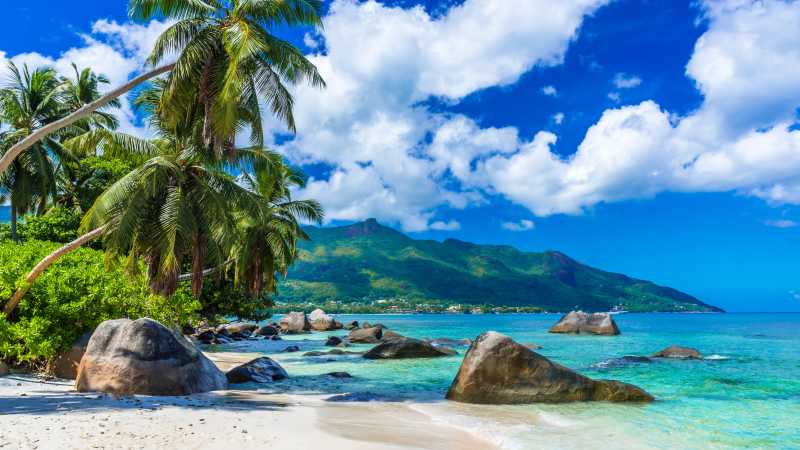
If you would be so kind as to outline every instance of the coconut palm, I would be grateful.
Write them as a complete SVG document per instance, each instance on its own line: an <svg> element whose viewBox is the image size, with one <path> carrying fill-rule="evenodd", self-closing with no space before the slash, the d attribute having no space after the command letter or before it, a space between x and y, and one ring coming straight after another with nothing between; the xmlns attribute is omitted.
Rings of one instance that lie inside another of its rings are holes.
<svg viewBox="0 0 800 450"><path fill-rule="evenodd" d="M10 128L0 135L0 153L4 153L20 139L39 127L58 119L65 109L60 100L61 83L53 70L47 68L37 69L32 72L25 65L21 70L13 63L9 63L9 70L11 75L7 84L0 92L0 118ZM11 210L11 232L13 240L17 240L17 218L33 208L43 209L48 198L55 193L55 167L49 149L61 150L52 139L48 138L30 148L14 161L9 171L0 175L0 189L5 200L10 200Z"/></svg>
<svg viewBox="0 0 800 450"><path fill-rule="evenodd" d="M324 82L313 65L291 44L278 38L269 31L279 27L304 25L320 27L321 0L131 0L128 11L133 19L169 18L178 21L160 36L148 61L154 66L173 54L178 54L176 63L162 66L143 74L61 120L37 130L11 148L0 160L0 174L4 172L15 158L25 149L52 133L85 117L143 82L170 71L169 94L163 100L170 102L191 92L204 110L204 143L220 153L233 148L234 136L242 119L236 112L243 102L256 106L263 100L275 115L286 123L290 130L295 131L292 98L286 85L306 81L316 86L324 86ZM252 130L253 145L262 145L260 113L258 117L245 118Z"/></svg>

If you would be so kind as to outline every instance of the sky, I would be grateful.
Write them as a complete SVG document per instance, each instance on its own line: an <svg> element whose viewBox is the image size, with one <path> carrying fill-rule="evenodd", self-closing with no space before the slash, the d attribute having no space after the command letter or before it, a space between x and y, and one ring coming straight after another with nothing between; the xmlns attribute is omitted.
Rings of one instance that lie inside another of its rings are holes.
<svg viewBox="0 0 800 450"><path fill-rule="evenodd" d="M560 250L587 264L672 286L730 311L800 311L800 211L800 74L800 2L777 0L560 0L392 0L376 1L328 0L323 28L274 31L299 46L317 66L328 84L325 90L295 86L297 135L290 135L275 119L265 119L271 146L309 174L309 184L295 196L320 200L327 210L327 225L339 225L373 217L418 238L512 245L526 251ZM5 6L0 22L0 59L67 70L71 61L104 73L117 85L139 72L154 40L170 24L157 20L139 24L127 20L125 0L82 0L79 7L67 1L41 0ZM123 111L123 130L147 136L139 116L126 101Z"/></svg>

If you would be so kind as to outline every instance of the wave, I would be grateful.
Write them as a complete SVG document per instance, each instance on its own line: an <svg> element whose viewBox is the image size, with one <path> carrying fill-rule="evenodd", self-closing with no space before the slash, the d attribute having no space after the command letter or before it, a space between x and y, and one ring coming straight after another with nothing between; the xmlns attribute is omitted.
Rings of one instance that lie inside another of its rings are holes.
<svg viewBox="0 0 800 450"><path fill-rule="evenodd" d="M703 358L705 360L728 360L733 359L730 357L716 354L712 354Z"/></svg>

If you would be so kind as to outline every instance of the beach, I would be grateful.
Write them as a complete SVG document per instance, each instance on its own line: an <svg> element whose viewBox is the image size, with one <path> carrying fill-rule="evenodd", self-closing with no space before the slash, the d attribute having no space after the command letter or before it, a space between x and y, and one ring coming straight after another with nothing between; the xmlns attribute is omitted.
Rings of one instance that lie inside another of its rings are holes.
<svg viewBox="0 0 800 450"><path fill-rule="evenodd" d="M497 448L489 443L455 427L432 423L429 417L402 403L333 404L324 402L322 395L287 395L262 393L255 391L224 391L181 397L160 397L144 396L116 397L111 395L77 393L69 380L43 380L27 375L14 375L0 379L0 449L83 449L88 448L143 449L178 448L193 449L227 449L240 446L266 446L283 449L315 448L392 450L414 448L437 450L459 449L472 450ZM211 357L224 361L219 364L222 369L241 360L243 355L219 353Z"/></svg>

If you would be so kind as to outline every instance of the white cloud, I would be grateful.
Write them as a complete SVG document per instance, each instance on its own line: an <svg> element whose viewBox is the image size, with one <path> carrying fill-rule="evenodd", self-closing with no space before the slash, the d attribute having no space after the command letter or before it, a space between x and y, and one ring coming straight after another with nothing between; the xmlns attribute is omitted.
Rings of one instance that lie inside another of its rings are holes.
<svg viewBox="0 0 800 450"><path fill-rule="evenodd" d="M509 231L519 232L523 231L527 231L531 230L535 228L535 224L532 220L524 219L517 222L503 222L501 225L502 228Z"/></svg>
<svg viewBox="0 0 800 450"><path fill-rule="evenodd" d="M764 222L766 226L777 228L793 228L798 226L798 223L792 220L784 219L780 219L776 220L768 220Z"/></svg>
<svg viewBox="0 0 800 450"><path fill-rule="evenodd" d="M316 49L318 48L320 44L319 43L314 36L310 33L305 33L303 40L304 44L309 48L312 49Z"/></svg>
<svg viewBox="0 0 800 450"><path fill-rule="evenodd" d="M461 224L457 221L451 220L446 222L442 221L436 221L430 224L430 228L434 230L445 231L456 231L461 229Z"/></svg>
<svg viewBox="0 0 800 450"><path fill-rule="evenodd" d="M638 86L642 83L642 79L640 77L633 75L628 75L624 73L618 73L613 77L612 83L619 89L628 89L633 88Z"/></svg>
<svg viewBox="0 0 800 450"><path fill-rule="evenodd" d="M547 85L549 86L544 86L541 90L543 94L549 96L553 97L557 97L558 96L558 92L556 88L551 85Z"/></svg>
<svg viewBox="0 0 800 450"><path fill-rule="evenodd" d="M561 112L557 113L552 116L554 122L558 125L562 124L564 119L565 119L565 114Z"/></svg>
<svg viewBox="0 0 800 450"><path fill-rule="evenodd" d="M6 63L5 59L11 60L18 65L27 64L31 69L46 66L53 67L59 74L70 77L74 76L73 63L81 69L89 67L97 73L105 75L111 84L100 86L102 90L107 91L127 81L131 75L142 69L144 62L156 39L170 24L155 20L145 25L129 23L120 24L114 21L100 20L92 24L92 34L82 35L83 45L71 48L57 55L45 55L34 52L18 54L9 58L5 52L0 51L1 70L5 71ZM135 117L127 98L123 96L123 107L120 115L121 131L146 135L146 131L134 125Z"/></svg>
<svg viewBox="0 0 800 450"><path fill-rule="evenodd" d="M407 232L430 228L434 210L441 206L463 208L483 201L485 195L476 188L452 185L451 180L465 178L477 186L481 184L471 172L474 160L512 152L520 145L516 128L482 128L468 117L431 112L419 101L438 96L451 104L480 89L511 84L533 67L559 65L584 16L603 4L606 0L576 0L556 2L545 0L468 0L433 18L421 7L406 9L386 6L375 1L336 0L332 3L320 37L325 43L326 53L311 56L329 85L323 91L300 85L295 90L297 137L276 147L296 163L324 162L334 167L329 176L315 179L297 195L321 199L329 219L356 220L372 217L401 224ZM283 127L269 118L266 128L281 134Z"/></svg>
<svg viewBox="0 0 800 450"><path fill-rule="evenodd" d="M617 92L611 92L607 94L607 96L608 98L617 103L620 103L621 101L621 95Z"/></svg>

